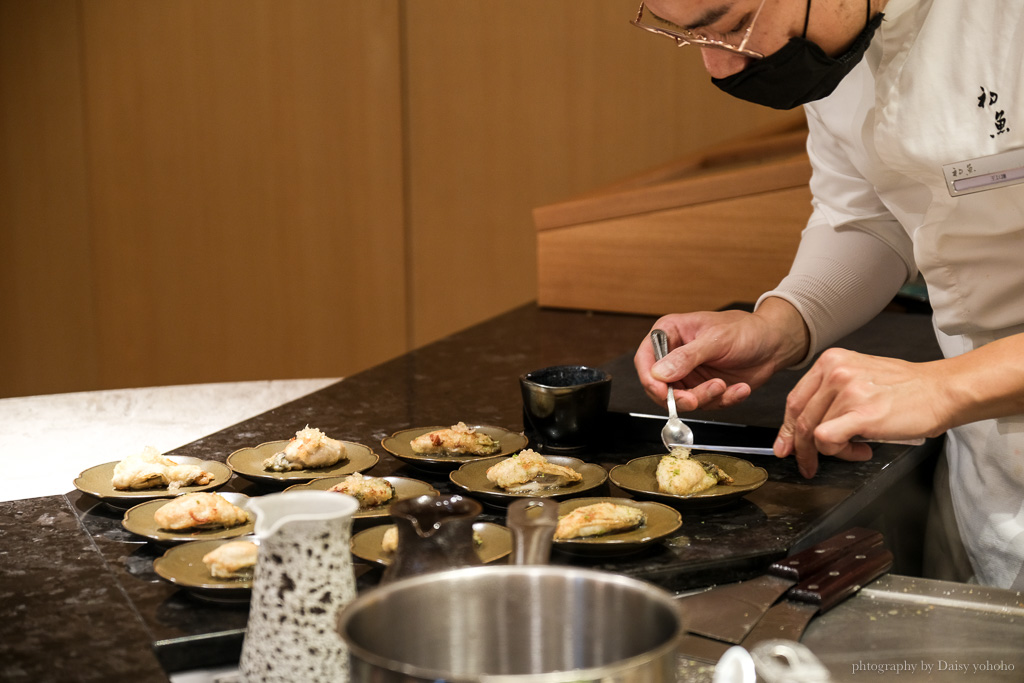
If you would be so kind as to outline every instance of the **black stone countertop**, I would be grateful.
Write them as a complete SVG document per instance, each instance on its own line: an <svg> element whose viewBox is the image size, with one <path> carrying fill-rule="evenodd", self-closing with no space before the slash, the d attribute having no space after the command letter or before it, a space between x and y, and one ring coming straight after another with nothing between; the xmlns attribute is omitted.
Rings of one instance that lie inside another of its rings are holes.
<svg viewBox="0 0 1024 683"><path fill-rule="evenodd" d="M165 672L237 662L247 616L246 605L204 602L158 578L151 561L165 550L122 529L121 513L76 490L66 495L0 504L0 681L166 681ZM443 492L455 492L445 473L416 470L391 457L380 446L381 439L400 429L462 421L523 429L518 376L529 370L567 362L601 366L614 373L612 407L618 414L606 448L584 458L609 466L661 451L651 420L625 417L630 412L664 414L642 394L631 365L632 353L653 324L653 317L546 310L530 304L177 449L175 453L223 461L234 449L289 437L308 423L337 438L370 445L382 458L369 473L380 476L395 473L427 481ZM936 442L922 447L878 446L870 463L847 463L825 459L815 480L801 479L792 460L750 456L769 472L769 482L733 506L707 511L683 511L683 528L663 543L634 555L594 559L553 552L552 563L584 565L632 575L675 590L745 578L760 572L770 561L823 538L857 521L890 489L938 450ZM928 316L886 313L840 345L868 352L921 360L938 357ZM800 373L782 373L739 409L696 415L700 419L772 427L779 424L784 397ZM357 562L360 588L372 587L379 578L379 569ZM728 441L730 429L697 423L695 431ZM226 488L256 495L265 492L235 477ZM505 514L498 508L485 506L484 520L502 522Z"/></svg>

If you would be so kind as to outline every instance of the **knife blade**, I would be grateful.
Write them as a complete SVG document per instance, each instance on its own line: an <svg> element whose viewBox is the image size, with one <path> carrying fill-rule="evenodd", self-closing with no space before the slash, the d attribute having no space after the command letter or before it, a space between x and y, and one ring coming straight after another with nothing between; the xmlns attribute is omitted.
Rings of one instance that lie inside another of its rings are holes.
<svg viewBox="0 0 1024 683"><path fill-rule="evenodd" d="M892 554L882 546L875 546L864 552L845 556L839 564L841 569L830 567L790 589L795 596L812 602L800 602L787 599L771 607L743 640L739 644L749 651L764 641L775 639L799 640L808 623L816 614L823 613L854 593L863 585L868 583L887 571L892 566ZM692 633L685 633L678 642L677 651L684 656L694 660L712 664L717 663L733 644Z"/></svg>
<svg viewBox="0 0 1024 683"><path fill-rule="evenodd" d="M884 547L878 546L861 553L846 556L826 570L802 582L787 592L786 599L771 607L741 643L748 651L764 640L781 639L799 641L808 624L814 616L826 612L858 591L864 585L884 574L893 566L893 554Z"/></svg>
<svg viewBox="0 0 1024 683"><path fill-rule="evenodd" d="M680 598L679 602L685 611L688 632L735 644L742 641L766 611L790 588L822 571L841 558L883 544L883 536L878 532L863 528L853 528L772 564L766 575L745 581L719 586L705 592Z"/></svg>

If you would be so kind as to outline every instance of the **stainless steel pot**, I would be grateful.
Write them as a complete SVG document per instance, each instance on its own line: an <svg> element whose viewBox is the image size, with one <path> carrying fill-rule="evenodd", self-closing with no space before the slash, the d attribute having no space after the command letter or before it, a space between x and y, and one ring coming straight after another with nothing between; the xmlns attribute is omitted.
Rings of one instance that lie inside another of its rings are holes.
<svg viewBox="0 0 1024 683"><path fill-rule="evenodd" d="M352 682L477 681L492 683L559 683L571 681L599 681L607 683L654 683L675 681L677 640L683 631L679 609L669 593L632 578L595 570L545 566L494 566L459 569L404 579L356 598L339 616L339 630L349 649Z"/></svg>
<svg viewBox="0 0 1024 683"><path fill-rule="evenodd" d="M361 595L339 614L338 628L350 651L351 680L355 683L416 682L556 683L595 681L606 683L668 683L676 679L676 646L684 628L679 607L668 592L644 582L617 574L589 569L548 566L491 566L463 568L402 579Z"/></svg>

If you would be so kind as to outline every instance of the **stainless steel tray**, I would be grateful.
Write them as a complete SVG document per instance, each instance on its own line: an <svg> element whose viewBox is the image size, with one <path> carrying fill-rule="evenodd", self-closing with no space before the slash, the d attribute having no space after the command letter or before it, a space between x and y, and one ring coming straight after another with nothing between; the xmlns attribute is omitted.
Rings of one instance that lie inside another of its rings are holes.
<svg viewBox="0 0 1024 683"><path fill-rule="evenodd" d="M864 588L854 597L811 622L801 640L826 666L834 682L876 680L918 681L932 683L975 681L1024 681L1024 596L1021 592L888 574ZM711 681L714 667L681 659L678 681Z"/></svg>

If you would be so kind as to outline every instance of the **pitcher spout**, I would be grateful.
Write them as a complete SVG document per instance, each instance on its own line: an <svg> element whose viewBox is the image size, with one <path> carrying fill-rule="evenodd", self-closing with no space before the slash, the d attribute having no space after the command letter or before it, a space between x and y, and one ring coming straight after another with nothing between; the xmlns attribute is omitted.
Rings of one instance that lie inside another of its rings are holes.
<svg viewBox="0 0 1024 683"><path fill-rule="evenodd" d="M263 541L277 534L285 525L297 522L316 522L351 517L359 508L358 502L353 496L327 491L291 491L286 493L274 494L252 499L249 506L257 515L253 533Z"/></svg>

